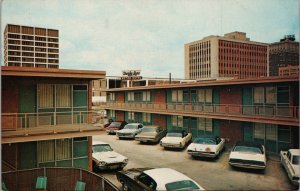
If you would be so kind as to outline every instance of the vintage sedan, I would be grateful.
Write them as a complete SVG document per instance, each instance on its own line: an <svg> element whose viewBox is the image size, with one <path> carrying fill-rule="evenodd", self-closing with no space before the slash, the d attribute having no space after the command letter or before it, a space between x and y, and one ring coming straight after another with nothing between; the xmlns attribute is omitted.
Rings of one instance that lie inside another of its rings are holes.
<svg viewBox="0 0 300 191"><path fill-rule="evenodd" d="M127 124L123 129L116 132L117 137L120 139L125 138L129 138L134 139L136 135L140 133L141 132L143 128L143 124L139 123L129 123L131 124Z"/></svg>
<svg viewBox="0 0 300 191"><path fill-rule="evenodd" d="M258 144L251 142L238 142L233 148L230 154L229 159L229 164L232 166L244 168L258 169L262 169L262 170L266 168L266 153L264 145Z"/></svg>
<svg viewBox="0 0 300 191"><path fill-rule="evenodd" d="M287 174L293 185L299 186L300 182L299 178L300 168L300 149L290 149L287 151L281 151L280 154L281 159L281 163L284 167L287 173Z"/></svg>
<svg viewBox="0 0 300 191"><path fill-rule="evenodd" d="M127 123L126 121L113 121L115 122L111 122L111 124L106 128L106 132L109 134L115 134L116 132L117 131L123 129L124 127Z"/></svg>
<svg viewBox="0 0 300 191"><path fill-rule="evenodd" d="M167 132L167 130L166 129L156 125L151 125L153 126L145 126L142 131L141 133L136 136L135 135L135 140L142 142L149 142L158 143L162 138L166 136Z"/></svg>
<svg viewBox="0 0 300 191"><path fill-rule="evenodd" d="M192 136L191 133L188 133L184 130L174 130L167 133L166 137L165 137L160 141L160 145L165 148L183 148L189 144L192 140Z"/></svg>
<svg viewBox="0 0 300 191"><path fill-rule="evenodd" d="M105 170L112 169L110 170L117 169L122 169L126 166L128 162L128 158L120 154L113 151L109 144L103 142L97 141L93 141L92 150L92 155L93 169L94 171L99 169L100 170Z"/></svg>
<svg viewBox="0 0 300 191"><path fill-rule="evenodd" d="M179 172L169 168L136 168L134 169L130 169L126 171L119 171L116 175L118 180L122 185L122 190L127 191L127 190L136 191L152 191L159 190L157 191L174 190L205 190L193 180L185 175Z"/></svg>
<svg viewBox="0 0 300 191"><path fill-rule="evenodd" d="M197 138L188 146L187 151L189 155L196 157L209 157L213 158L217 157L224 148L225 144L225 140L224 138L220 138L216 136L202 136Z"/></svg>

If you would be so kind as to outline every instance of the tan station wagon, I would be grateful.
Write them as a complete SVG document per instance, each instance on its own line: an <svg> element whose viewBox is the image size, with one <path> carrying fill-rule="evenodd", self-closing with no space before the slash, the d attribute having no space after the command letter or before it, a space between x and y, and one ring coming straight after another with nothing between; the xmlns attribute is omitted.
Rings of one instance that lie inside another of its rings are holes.
<svg viewBox="0 0 300 191"><path fill-rule="evenodd" d="M141 133L136 136L135 135L135 140L142 142L150 142L157 143L167 134L167 130L159 126L155 125L150 125L152 126L144 126L144 127Z"/></svg>

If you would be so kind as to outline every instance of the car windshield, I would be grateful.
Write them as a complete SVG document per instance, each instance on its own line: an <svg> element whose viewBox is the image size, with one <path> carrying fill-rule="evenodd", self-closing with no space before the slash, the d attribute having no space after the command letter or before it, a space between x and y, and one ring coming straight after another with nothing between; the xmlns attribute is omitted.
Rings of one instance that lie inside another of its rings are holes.
<svg viewBox="0 0 300 191"><path fill-rule="evenodd" d="M135 125L129 124L125 126L124 129L138 129L138 125Z"/></svg>
<svg viewBox="0 0 300 191"><path fill-rule="evenodd" d="M93 145L92 149L93 153L102 152L112 151L112 147L111 149L110 145L106 144L101 144L97 145Z"/></svg>
<svg viewBox="0 0 300 191"><path fill-rule="evenodd" d="M260 148L256 147L241 146L235 146L234 151L241 152L246 152L255 153L262 154L262 152Z"/></svg>
<svg viewBox="0 0 300 191"><path fill-rule="evenodd" d="M167 133L166 137L182 137L182 133Z"/></svg>
<svg viewBox="0 0 300 191"><path fill-rule="evenodd" d="M292 163L292 164L296 164L299 165L300 163L300 156L293 156Z"/></svg>
<svg viewBox="0 0 300 191"><path fill-rule="evenodd" d="M141 131L144 132L156 132L156 128L147 128L149 127L145 128Z"/></svg>
<svg viewBox="0 0 300 191"><path fill-rule="evenodd" d="M196 138L194 141L194 143L199 144L214 145L216 145L216 141L214 139L210 138Z"/></svg>
<svg viewBox="0 0 300 191"><path fill-rule="evenodd" d="M199 189L199 188L193 181L189 180L181 180L183 181L179 181L166 184L165 186L167 190L192 190Z"/></svg>
<svg viewBox="0 0 300 191"><path fill-rule="evenodd" d="M113 122L109 125L112 126L120 126L121 124L121 122Z"/></svg>

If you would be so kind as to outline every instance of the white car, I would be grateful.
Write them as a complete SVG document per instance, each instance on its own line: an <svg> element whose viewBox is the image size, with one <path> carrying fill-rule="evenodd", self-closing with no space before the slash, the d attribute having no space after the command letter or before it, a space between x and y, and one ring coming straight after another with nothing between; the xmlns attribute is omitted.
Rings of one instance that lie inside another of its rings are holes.
<svg viewBox="0 0 300 191"><path fill-rule="evenodd" d="M196 157L198 156L201 157L209 157L213 158L217 157L224 148L225 144L225 140L224 138L220 138L216 136L203 136L195 139L194 139L193 143L190 144L187 149L188 154L189 154Z"/></svg>
<svg viewBox="0 0 300 191"><path fill-rule="evenodd" d="M139 123L129 123L131 124L127 124L123 129L116 132L116 134L119 139L126 138L130 138L134 139L137 134L141 133L143 128L143 124Z"/></svg>
<svg viewBox="0 0 300 191"><path fill-rule="evenodd" d="M238 142L233 148L230 154L229 159L229 164L232 166L244 168L259 169L265 169L266 167L266 153L264 145L258 144L251 142Z"/></svg>
<svg viewBox="0 0 300 191"><path fill-rule="evenodd" d="M128 158L120 154L113 151L109 144L103 142L97 141L93 141L92 150L93 170L104 170L111 169L109 170L116 169L122 169L126 166L128 162Z"/></svg>
<svg viewBox="0 0 300 191"><path fill-rule="evenodd" d="M184 130L178 130L176 131L172 131L167 133L166 137L165 137L161 140L160 145L165 148L183 148L187 145L192 141L192 137L191 133L188 133Z"/></svg>
<svg viewBox="0 0 300 191"><path fill-rule="evenodd" d="M133 168L135 169L130 169L126 171L119 171L116 175L118 179L122 185L122 190L129 190L136 191L141 190L154 191L160 191L183 190L205 190L199 184L190 178L183 174L179 172L169 168Z"/></svg>
<svg viewBox="0 0 300 191"><path fill-rule="evenodd" d="M290 149L287 151L281 151L280 154L281 159L281 163L284 167L287 173L289 178L294 185L299 186L300 182L299 178L300 168L300 149Z"/></svg>

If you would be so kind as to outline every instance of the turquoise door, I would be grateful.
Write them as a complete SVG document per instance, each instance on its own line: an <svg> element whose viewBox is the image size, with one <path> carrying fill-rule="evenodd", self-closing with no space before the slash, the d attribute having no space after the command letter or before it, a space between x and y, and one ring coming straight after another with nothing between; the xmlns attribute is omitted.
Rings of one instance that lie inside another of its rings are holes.
<svg viewBox="0 0 300 191"><path fill-rule="evenodd" d="M24 86L20 86L19 89L19 113L35 113L36 111L36 86L34 85L28 85Z"/></svg>
<svg viewBox="0 0 300 191"><path fill-rule="evenodd" d="M37 142L25 142L23 143L19 143L18 146L18 155L19 165L18 169L22 170L23 169L29 169L36 168L37 166L37 146L36 148Z"/></svg>

